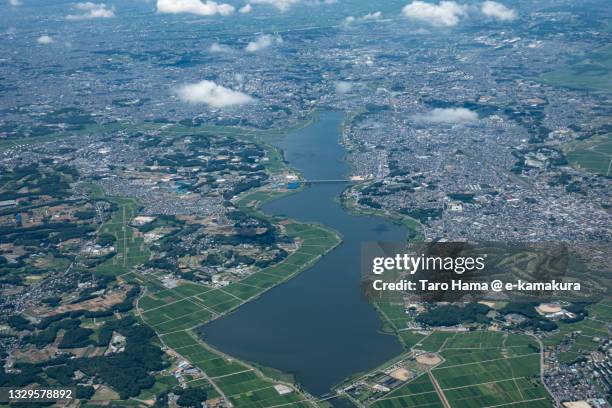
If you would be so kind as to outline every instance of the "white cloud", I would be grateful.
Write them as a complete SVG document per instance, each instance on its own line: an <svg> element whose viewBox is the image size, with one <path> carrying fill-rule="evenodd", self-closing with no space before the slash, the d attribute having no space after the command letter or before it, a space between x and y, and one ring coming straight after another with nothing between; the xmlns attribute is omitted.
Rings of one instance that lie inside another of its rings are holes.
<svg viewBox="0 0 612 408"><path fill-rule="evenodd" d="M43 35L37 38L37 43L47 45L45 44L50 44L54 43L54 39L51 36L47 35Z"/></svg>
<svg viewBox="0 0 612 408"><path fill-rule="evenodd" d="M252 11L252 5L249 3L247 3L247 4L239 9L239 12L244 14L249 13Z"/></svg>
<svg viewBox="0 0 612 408"><path fill-rule="evenodd" d="M279 36L275 36L263 34L259 36L253 41L249 42L245 48L245 51L250 52L257 52L267 48L273 44L273 43L280 44L283 42L282 38Z"/></svg>
<svg viewBox="0 0 612 408"><path fill-rule="evenodd" d="M502 4L494 1L486 1L482 4L481 9L482 13L487 16L491 17L500 21L511 21L517 18L516 13L513 9L508 8Z"/></svg>
<svg viewBox="0 0 612 408"><path fill-rule="evenodd" d="M425 1L416 0L405 6L402 11L405 16L411 19L424 22L436 26L444 26L448 27L457 25L462 17L467 14L467 6L458 4L454 1L441 1L438 5L424 2Z"/></svg>
<svg viewBox="0 0 612 408"><path fill-rule="evenodd" d="M18 6L22 5L23 3L22 4L21 0L8 0L8 4L15 7Z"/></svg>
<svg viewBox="0 0 612 408"><path fill-rule="evenodd" d="M254 98L244 93L227 88L217 84L212 81L204 80L199 82L182 86L178 89L177 94L182 101L193 104L205 104L216 108L220 108L247 104L256 102Z"/></svg>
<svg viewBox="0 0 612 408"><path fill-rule="evenodd" d="M268 5L272 6L283 12L288 10L292 6L299 3L301 1L299 0L251 0L250 2L253 4L257 4Z"/></svg>
<svg viewBox="0 0 612 408"><path fill-rule="evenodd" d="M74 15L75 14L67 15L65 19L72 20L85 20L101 18L111 18L115 16L114 11L114 7L108 7L103 3L83 2L85 3L77 3L74 8L83 13Z"/></svg>
<svg viewBox="0 0 612 408"><path fill-rule="evenodd" d="M478 115L477 113L465 108L437 108L425 114L415 115L414 119L419 122L440 123L449 123L472 122L478 120Z"/></svg>
<svg viewBox="0 0 612 408"><path fill-rule="evenodd" d="M379 11L375 12L364 15L361 19L364 20L372 20L379 19L382 15L383 14Z"/></svg>
<svg viewBox="0 0 612 408"><path fill-rule="evenodd" d="M352 23L356 21L360 21L375 20L380 19L382 16L382 12L378 11L376 12L369 13L361 17L357 18L353 16L349 16L344 19L345 23Z"/></svg>
<svg viewBox="0 0 612 408"><path fill-rule="evenodd" d="M215 42L209 47L209 51L213 53L228 53L233 51L229 46L222 44L217 43L219 42Z"/></svg>
<svg viewBox="0 0 612 408"><path fill-rule="evenodd" d="M304 4L310 6L315 6L336 4L338 0L248 0L250 4L263 5L271 6L277 9L282 12L289 10L293 6L299 4Z"/></svg>
<svg viewBox="0 0 612 408"><path fill-rule="evenodd" d="M349 82L343 81L339 81L334 84L336 93L341 94L345 94L351 92L353 88L353 84Z"/></svg>
<svg viewBox="0 0 612 408"><path fill-rule="evenodd" d="M183 13L189 13L204 16L210 16L218 14L221 15L228 15L233 13L235 9L234 6L228 4L222 3L221 4L211 0L207 0L203 2L200 0L157 0L157 11L160 13L174 14Z"/></svg>

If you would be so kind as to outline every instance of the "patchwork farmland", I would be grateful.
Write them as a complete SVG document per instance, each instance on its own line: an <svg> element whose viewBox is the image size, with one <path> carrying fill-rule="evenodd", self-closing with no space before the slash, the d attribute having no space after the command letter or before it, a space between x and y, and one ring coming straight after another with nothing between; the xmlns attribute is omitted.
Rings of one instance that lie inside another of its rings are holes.
<svg viewBox="0 0 612 408"><path fill-rule="evenodd" d="M413 346L415 349L438 353L444 362L375 401L372 406L379 408L417 407L426 408L471 407L475 408L507 406L529 408L546 408L552 406L546 390L540 382L540 351L538 343L529 336L486 331L458 332L433 331Z"/></svg>
<svg viewBox="0 0 612 408"><path fill-rule="evenodd" d="M541 347L537 339L524 334L485 330L466 331L448 330L423 330L414 328L414 317L407 313L404 300L375 302L375 306L384 321L384 329L387 333L396 335L403 344L406 351L403 355L366 374L348 380L336 389L355 404L379 408L395 408L406 407L429 408L485 408L502 407L547 408L553 406L548 392L541 382ZM401 378L399 383L396 373L402 370L408 371L408 380Z"/></svg>
<svg viewBox="0 0 612 408"><path fill-rule="evenodd" d="M291 384L269 378L256 368L213 349L198 338L194 329L237 308L244 303L256 298L270 288L283 282L307 268L338 243L339 239L334 233L321 227L295 222L285 224L286 233L301 243L300 247L279 264L260 270L244 279L222 288L214 288L194 283L182 282L175 287L167 287L160 276L153 273L145 274L137 272L131 272L122 276L125 280L135 282L146 288L145 293L138 301L138 312L141 318L158 333L163 344L205 373L205 378L195 379L191 386L210 384L217 395L236 407L270 407L277 406L298 407L316 404L309 396Z"/></svg>

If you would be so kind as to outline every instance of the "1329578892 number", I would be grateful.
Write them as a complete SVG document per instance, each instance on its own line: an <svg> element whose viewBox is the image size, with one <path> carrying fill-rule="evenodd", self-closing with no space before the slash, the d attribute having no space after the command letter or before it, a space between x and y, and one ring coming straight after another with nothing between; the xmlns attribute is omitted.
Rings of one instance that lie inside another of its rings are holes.
<svg viewBox="0 0 612 408"><path fill-rule="evenodd" d="M74 388L16 388L2 387L0 390L0 402L21 401L29 400L30 401L37 401L41 402L46 401L53 401L69 399L74 399Z"/></svg>

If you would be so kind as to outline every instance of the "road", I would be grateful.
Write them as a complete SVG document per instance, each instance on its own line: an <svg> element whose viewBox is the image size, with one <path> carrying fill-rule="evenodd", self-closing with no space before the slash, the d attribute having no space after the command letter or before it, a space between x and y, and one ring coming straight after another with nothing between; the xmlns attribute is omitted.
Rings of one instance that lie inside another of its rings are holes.
<svg viewBox="0 0 612 408"><path fill-rule="evenodd" d="M434 386L436 392L445 408L451 408L451 406L443 392L437 381L429 369L427 373L430 380Z"/></svg>
<svg viewBox="0 0 612 408"><path fill-rule="evenodd" d="M555 396L551 391L546 384L544 380L544 346L541 340L537 336L530 334L531 337L535 339L538 343L540 348L540 380L542 384L545 388L553 400L555 407L561 407L560 403Z"/></svg>

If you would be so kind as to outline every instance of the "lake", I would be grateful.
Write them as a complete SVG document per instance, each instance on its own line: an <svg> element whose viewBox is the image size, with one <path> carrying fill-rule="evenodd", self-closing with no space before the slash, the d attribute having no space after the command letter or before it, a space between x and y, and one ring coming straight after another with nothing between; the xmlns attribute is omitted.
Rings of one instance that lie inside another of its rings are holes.
<svg viewBox="0 0 612 408"><path fill-rule="evenodd" d="M316 222L335 229L342 235L343 242L314 265L286 283L278 286L263 294L261 298L244 305L235 312L205 325L201 330L204 339L215 347L238 358L293 374L297 382L313 394L324 395L333 386L352 374L373 368L402 352L402 348L395 336L380 333L382 322L374 308L362 299L360 289L360 245L366 241L388 241L401 242L406 239L406 229L377 217L350 215L340 205L338 199L346 183L311 184L295 194L280 198L263 206L263 212L305 221ZM305 128L291 132L274 144L283 150L285 159L307 179L342 179L348 177L349 167L345 160L346 152L340 141L343 112L320 112L316 120Z"/></svg>

